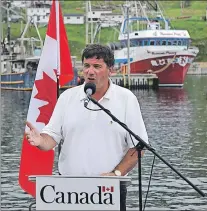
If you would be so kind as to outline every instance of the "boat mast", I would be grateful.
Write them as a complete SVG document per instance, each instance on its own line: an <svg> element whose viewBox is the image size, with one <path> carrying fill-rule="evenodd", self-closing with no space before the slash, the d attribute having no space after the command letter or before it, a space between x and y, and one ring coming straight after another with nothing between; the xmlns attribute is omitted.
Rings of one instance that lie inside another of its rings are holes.
<svg viewBox="0 0 207 211"><path fill-rule="evenodd" d="M11 56L11 48L10 43L11 45L10 41L11 37L10 31L11 33L11 29L10 20L11 20L10 15L10 10L11 2L7 1L6 4L7 2L7 36L8 46L9 56Z"/></svg>
<svg viewBox="0 0 207 211"><path fill-rule="evenodd" d="M91 16L90 21L91 26L90 33L91 36L90 43L93 44L93 20L92 15ZM90 15L91 13L92 14L92 10L91 1L89 1L89 7Z"/></svg>
<svg viewBox="0 0 207 211"><path fill-rule="evenodd" d="M91 14L92 14L92 10L91 1L86 1L86 6L85 4L86 10L85 8L86 12L86 42L85 40L86 44L86 45L90 43L92 44L94 41L93 25L92 15ZM88 21L88 14L90 13L90 21ZM90 42L89 39L89 33L90 35ZM90 26L90 32L89 29L89 24Z"/></svg>
<svg viewBox="0 0 207 211"><path fill-rule="evenodd" d="M126 10L127 26L127 59L128 57L127 67L128 83L128 84L129 89L131 84L130 75L130 71L131 73L130 66L130 43L129 30L130 32L129 27L129 10L130 6L128 2L126 2L126 4L124 6Z"/></svg>
<svg viewBox="0 0 207 211"><path fill-rule="evenodd" d="M168 23L163 14L161 9L160 8L159 3L158 5L157 1L155 1L157 7L159 11L159 12L163 19L165 24L165 29L168 30L169 28L169 27Z"/></svg>
<svg viewBox="0 0 207 211"><path fill-rule="evenodd" d="M1 33L0 34L1 48L2 50L3 33L3 29L2 18L2 1L0 0L0 29ZM0 65L0 67L1 67L1 66Z"/></svg>
<svg viewBox="0 0 207 211"><path fill-rule="evenodd" d="M136 16L137 18L139 16L137 4L137 1L134 1L135 8ZM139 30L139 21L138 20L136 21L137 25L137 30Z"/></svg>
<svg viewBox="0 0 207 211"><path fill-rule="evenodd" d="M2 45L3 41L2 43L3 39L3 34L2 19L2 4L1 0L0 1L0 32L1 30L0 37L0 43L1 41L0 45L1 53L2 51L3 46ZM1 60L3 59L0 59L0 72L3 72L2 67L2 61Z"/></svg>
<svg viewBox="0 0 207 211"><path fill-rule="evenodd" d="M88 42L88 1L85 2L86 14L86 25L85 23L86 27L86 33L85 31L86 36L85 39L86 37L85 43L87 46Z"/></svg>

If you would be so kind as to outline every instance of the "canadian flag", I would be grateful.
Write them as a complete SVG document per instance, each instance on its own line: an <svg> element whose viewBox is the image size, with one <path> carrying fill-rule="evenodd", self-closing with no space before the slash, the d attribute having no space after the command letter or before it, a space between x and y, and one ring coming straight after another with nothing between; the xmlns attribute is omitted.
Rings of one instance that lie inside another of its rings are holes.
<svg viewBox="0 0 207 211"><path fill-rule="evenodd" d="M50 16L45 40L37 70L34 84L31 96L27 117L27 121L31 122L40 132L45 125L49 122L51 116L57 100L58 85L57 84L57 78L59 78L59 83L60 87L64 85L68 82L73 79L73 72L70 52L69 50L68 41L65 29L60 6L59 1L53 0L51 8ZM28 176L33 175L50 175L52 174L54 158L54 150L47 151L42 151L35 147L30 145L24 134L22 145L21 158L19 172L19 183L22 189L36 198L36 183L29 180Z"/></svg>
<svg viewBox="0 0 207 211"><path fill-rule="evenodd" d="M102 192L114 192L114 186L109 187L103 186L102 187Z"/></svg>

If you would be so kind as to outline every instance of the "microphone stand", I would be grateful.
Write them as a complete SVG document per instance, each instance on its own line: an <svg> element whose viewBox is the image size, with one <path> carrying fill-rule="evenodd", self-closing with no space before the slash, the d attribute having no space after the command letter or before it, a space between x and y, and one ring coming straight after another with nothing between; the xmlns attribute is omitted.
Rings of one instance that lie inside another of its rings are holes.
<svg viewBox="0 0 207 211"><path fill-rule="evenodd" d="M139 184L139 211L142 211L142 189L141 170L141 152L144 147L148 149L150 151L157 157L162 161L169 167L184 180L195 190L202 196L204 197L205 195L206 194L197 187L190 181L184 176L179 172L169 163L157 153L155 149L153 148L143 140L137 135L130 130L127 126L116 118L109 110L105 108L96 100L89 95L86 96L90 99L88 100L90 100L99 107L106 113L116 122L132 135L135 139L139 141L137 145L135 146L138 153L138 166Z"/></svg>

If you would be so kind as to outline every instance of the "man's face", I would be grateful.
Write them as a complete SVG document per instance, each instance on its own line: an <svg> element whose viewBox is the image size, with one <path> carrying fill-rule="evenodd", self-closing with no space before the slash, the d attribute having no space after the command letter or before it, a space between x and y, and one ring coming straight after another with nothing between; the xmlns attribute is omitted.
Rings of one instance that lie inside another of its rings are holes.
<svg viewBox="0 0 207 211"><path fill-rule="evenodd" d="M108 86L108 79L110 72L110 70L105 63L103 59L96 59L95 57L93 58L84 59L83 64L83 72L84 78L86 83L90 82L95 83L97 91L99 90L106 89Z"/></svg>

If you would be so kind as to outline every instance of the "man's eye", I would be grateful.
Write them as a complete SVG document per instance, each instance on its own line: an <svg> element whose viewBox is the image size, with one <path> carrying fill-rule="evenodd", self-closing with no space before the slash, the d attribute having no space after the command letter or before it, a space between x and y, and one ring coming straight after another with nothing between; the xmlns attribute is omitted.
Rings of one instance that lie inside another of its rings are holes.
<svg viewBox="0 0 207 211"><path fill-rule="evenodd" d="M98 69L102 67L99 65L94 65L94 68Z"/></svg>
<svg viewBox="0 0 207 211"><path fill-rule="evenodd" d="M88 68L90 66L86 64L85 63L84 68Z"/></svg>

